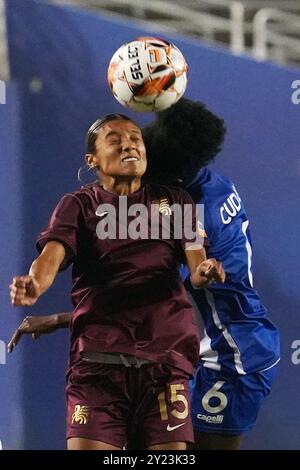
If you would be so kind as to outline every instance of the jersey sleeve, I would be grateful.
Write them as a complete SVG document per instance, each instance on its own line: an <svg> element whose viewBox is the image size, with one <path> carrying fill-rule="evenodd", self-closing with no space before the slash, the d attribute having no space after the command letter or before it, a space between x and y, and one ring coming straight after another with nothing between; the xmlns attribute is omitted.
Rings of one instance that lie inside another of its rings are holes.
<svg viewBox="0 0 300 470"><path fill-rule="evenodd" d="M47 227L39 234L36 244L37 249L40 253L49 241L56 241L61 243L66 249L66 256L59 270L65 270L74 260L77 254L77 249L79 224L81 213L81 204L79 200L74 194L66 194L59 202L53 212Z"/></svg>
<svg viewBox="0 0 300 470"><path fill-rule="evenodd" d="M226 283L235 283L235 288L242 285L253 288L253 274L252 251L251 237L249 227L249 221L242 200L233 183L229 178L219 177L216 182L214 194L207 194L205 201L205 210L208 234L210 245L208 249L208 256L215 258L222 262L223 267L226 273ZM214 289L214 284L209 289Z"/></svg>

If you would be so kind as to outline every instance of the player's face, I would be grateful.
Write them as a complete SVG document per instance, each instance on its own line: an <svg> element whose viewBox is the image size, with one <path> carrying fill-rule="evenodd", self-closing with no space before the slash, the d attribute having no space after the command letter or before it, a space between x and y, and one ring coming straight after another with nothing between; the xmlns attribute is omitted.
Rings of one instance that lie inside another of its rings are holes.
<svg viewBox="0 0 300 470"><path fill-rule="evenodd" d="M98 166L102 176L106 176L118 177L116 176L140 177L144 174L147 166L146 153L141 131L135 124L130 121L122 120L113 120L103 125L99 131L96 142L96 153L93 157L94 164Z"/></svg>

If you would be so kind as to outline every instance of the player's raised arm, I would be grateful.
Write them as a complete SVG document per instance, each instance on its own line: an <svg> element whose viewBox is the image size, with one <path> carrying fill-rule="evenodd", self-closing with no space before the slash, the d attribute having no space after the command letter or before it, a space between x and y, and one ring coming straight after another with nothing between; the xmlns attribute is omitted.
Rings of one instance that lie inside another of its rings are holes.
<svg viewBox="0 0 300 470"><path fill-rule="evenodd" d="M190 271L190 277L192 285L197 288L205 287L207 285L212 281L224 283L226 275L223 268L221 263L214 258L206 259L205 248L199 249L186 249L185 252L187 264Z"/></svg>
<svg viewBox="0 0 300 470"><path fill-rule="evenodd" d="M181 243L182 249L184 250L187 266L190 272L190 277L192 285L196 288L200 288L204 287L213 281L215 282L224 283L226 276L222 264L214 258L206 259L206 253L203 244L202 231L199 230L199 226L202 227L198 209L190 195L186 191L182 191L182 207L184 208L183 227Z"/></svg>
<svg viewBox="0 0 300 470"><path fill-rule="evenodd" d="M49 241L43 249L40 255L36 258L32 264L28 275L18 276L14 277L10 289L11 303L16 306L29 306L34 305L40 296L50 288L65 257L66 253L65 247L61 243L54 241Z"/></svg>
<svg viewBox="0 0 300 470"><path fill-rule="evenodd" d="M70 311L65 313L59 313L50 315L36 316L26 316L18 327L14 332L7 346L8 351L10 354L17 345L21 338L23 334L31 334L32 338L36 339L42 335L50 333L55 331L61 328L68 328L69 326L72 313Z"/></svg>

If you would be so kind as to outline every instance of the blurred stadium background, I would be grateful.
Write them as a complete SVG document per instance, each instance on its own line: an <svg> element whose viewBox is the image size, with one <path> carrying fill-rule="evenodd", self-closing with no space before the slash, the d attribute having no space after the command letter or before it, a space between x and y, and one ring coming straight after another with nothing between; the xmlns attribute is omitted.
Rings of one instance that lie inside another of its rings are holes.
<svg viewBox="0 0 300 470"><path fill-rule="evenodd" d="M70 273L61 275L59 281L31 311L11 308L8 296L8 286L13 275L26 272L35 253L34 240L60 196L78 186L76 176L84 151L84 136L89 123L107 112L124 111L111 95L106 82L106 70L111 55L121 44L141 35L160 35L178 44L189 64L188 97L202 101L227 121L228 135L222 154L217 159L216 166L233 179L246 204L252 227L256 284L282 334L282 359L272 394L262 410L255 430L245 437L243 449L300 449L300 408L298 396L300 385L300 323L299 262L300 140L299 122L300 114L300 10L300 0L188 0L184 1L122 0L0 0L0 256L1 262L0 315L0 440L4 449L65 449L64 374L67 362L68 334L62 331L34 342L26 336L11 357L6 356L6 344L12 332L27 313L50 313L69 308ZM129 113L143 125L151 116Z"/></svg>

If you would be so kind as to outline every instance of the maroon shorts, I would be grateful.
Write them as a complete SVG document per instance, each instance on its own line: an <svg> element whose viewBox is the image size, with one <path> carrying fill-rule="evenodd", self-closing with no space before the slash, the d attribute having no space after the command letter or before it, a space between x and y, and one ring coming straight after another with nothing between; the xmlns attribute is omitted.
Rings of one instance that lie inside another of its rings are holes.
<svg viewBox="0 0 300 470"><path fill-rule="evenodd" d="M169 442L193 442L193 432L190 414L189 385L189 375L183 371L164 364L146 364L139 368L95 363L82 363L73 368L68 378L67 393L67 438L75 437L101 441L122 448L127 445L129 438L131 439L131 447L134 447L134 432L138 433L139 437L143 436L143 444L144 448L157 444Z"/></svg>

